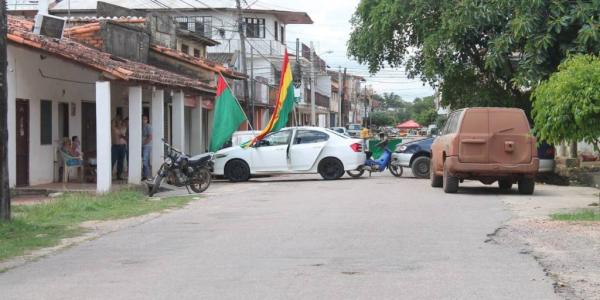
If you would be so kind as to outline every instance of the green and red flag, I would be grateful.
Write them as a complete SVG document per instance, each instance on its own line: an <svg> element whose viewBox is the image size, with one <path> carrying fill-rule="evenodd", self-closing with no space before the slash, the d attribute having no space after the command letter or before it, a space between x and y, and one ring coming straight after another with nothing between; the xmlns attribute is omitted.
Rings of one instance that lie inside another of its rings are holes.
<svg viewBox="0 0 600 300"><path fill-rule="evenodd" d="M210 151L213 152L220 150L223 145L231 138L233 134L247 119L247 118L238 101L233 94L230 88L220 73L219 75L216 94L214 118L210 146Z"/></svg>
<svg viewBox="0 0 600 300"><path fill-rule="evenodd" d="M291 65L290 65L287 51L286 49L284 56L283 65L280 79L280 83L278 97L273 114L267 126L252 140L242 145L242 147L248 147L263 139L268 133L277 131L287 126L289 115L293 110L294 106L294 91L292 73Z"/></svg>

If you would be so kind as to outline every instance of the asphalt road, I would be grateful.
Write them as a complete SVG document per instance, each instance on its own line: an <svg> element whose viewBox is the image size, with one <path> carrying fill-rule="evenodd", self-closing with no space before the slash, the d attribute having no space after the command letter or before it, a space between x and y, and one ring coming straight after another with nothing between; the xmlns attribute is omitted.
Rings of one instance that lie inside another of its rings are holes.
<svg viewBox="0 0 600 300"><path fill-rule="evenodd" d="M397 178L387 175L356 180L321 181L319 176L291 176L261 179L241 184L217 183L212 186L207 198L196 202L184 209L169 213L140 225L116 232L57 253L0 275L0 298L5 299L555 299L552 283L532 256L521 254L519 248L487 242L489 236L510 217L495 188L464 188L459 195L445 195L441 190L429 188L429 181L409 178Z"/></svg>

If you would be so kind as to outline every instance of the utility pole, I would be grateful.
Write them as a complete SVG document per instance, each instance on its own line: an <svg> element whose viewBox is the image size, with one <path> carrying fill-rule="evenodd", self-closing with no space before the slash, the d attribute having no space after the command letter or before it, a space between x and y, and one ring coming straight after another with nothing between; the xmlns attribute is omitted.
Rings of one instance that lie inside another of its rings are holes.
<svg viewBox="0 0 600 300"><path fill-rule="evenodd" d="M342 119L341 121L342 116L342 112L343 92L343 87L344 85L342 81L342 75L341 66L339 66L338 71L338 93L339 97L338 110L338 127L342 127Z"/></svg>
<svg viewBox="0 0 600 300"><path fill-rule="evenodd" d="M344 126L346 122L346 116L343 114L344 110L343 111L344 107L343 102L344 102L344 98L346 95L345 89L346 77L347 68L344 68L344 70L342 80L342 90L341 99L342 103L341 107L342 115L342 126Z"/></svg>
<svg viewBox="0 0 600 300"><path fill-rule="evenodd" d="M316 109L315 105L316 85L316 72L314 67L314 63L315 55L313 42L311 40L310 45L310 63L311 69L310 67L311 77L311 126L316 126Z"/></svg>
<svg viewBox="0 0 600 300"><path fill-rule="evenodd" d="M241 0L236 0L236 5L238 13L238 31L240 39L240 50L242 58L241 59L241 72L247 76L247 61L246 44L246 40L244 30L243 13L241 5ZM253 125L253 120L254 116L251 111L249 103L251 101L249 95L249 89L248 80L247 78L243 80L243 85L245 104L244 104L249 123Z"/></svg>
<svg viewBox="0 0 600 300"><path fill-rule="evenodd" d="M250 48L250 58L251 56L250 65L250 92L251 94L250 99L251 111L252 121L253 121L255 114L255 110L256 88L256 84L254 78L254 62L253 64L254 56L253 48ZM253 124L253 128L259 128L258 124Z"/></svg>
<svg viewBox="0 0 600 300"><path fill-rule="evenodd" d="M295 72L294 76L295 76L294 80L295 88L299 88L298 89L302 88L302 72L301 65L299 60L300 56L300 42L299 38L296 38L295 61ZM301 119L300 118L300 113L297 105L294 105L294 114L296 122L295 121L295 126L300 126ZM301 95L304 96L304 92L302 92Z"/></svg>
<svg viewBox="0 0 600 300"><path fill-rule="evenodd" d="M11 217L11 206L9 185L8 162L8 140L7 107L8 103L7 94L7 43L6 39L7 33L7 6L5 0L0 0L0 221L8 221Z"/></svg>

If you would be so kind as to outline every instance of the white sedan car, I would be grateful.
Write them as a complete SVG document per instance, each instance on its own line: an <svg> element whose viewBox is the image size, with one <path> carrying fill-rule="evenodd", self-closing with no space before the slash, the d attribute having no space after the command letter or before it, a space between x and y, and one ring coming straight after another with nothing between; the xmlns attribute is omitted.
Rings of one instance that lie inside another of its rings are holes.
<svg viewBox="0 0 600 300"><path fill-rule="evenodd" d="M325 180L333 180L342 177L345 171L354 170L365 163L366 156L362 148L362 140L350 138L329 129L317 127L295 127L293 128L285 128L277 132L271 133L256 145L248 148L232 147L220 150L214 155L214 174L224 176L234 182L247 181L252 175L267 174L300 173L319 173Z"/></svg>

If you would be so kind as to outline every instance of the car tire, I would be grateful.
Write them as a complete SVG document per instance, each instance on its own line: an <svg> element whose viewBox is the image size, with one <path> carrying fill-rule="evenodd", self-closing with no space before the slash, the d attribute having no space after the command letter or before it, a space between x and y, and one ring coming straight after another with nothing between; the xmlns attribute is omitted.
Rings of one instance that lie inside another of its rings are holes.
<svg viewBox="0 0 600 300"><path fill-rule="evenodd" d="M431 161L430 168L430 179L431 187L438 188L444 187L443 186L443 177L441 176L437 176L435 173L433 165L433 161Z"/></svg>
<svg viewBox="0 0 600 300"><path fill-rule="evenodd" d="M524 177L518 180L518 189L520 194L526 195L530 195L534 193L535 187L535 178Z"/></svg>
<svg viewBox="0 0 600 300"><path fill-rule="evenodd" d="M420 156L415 159L412 164L411 168L414 176L418 178L429 178L430 169L431 161L429 157L425 156Z"/></svg>
<svg viewBox="0 0 600 300"><path fill-rule="evenodd" d="M364 174L365 170L363 169L359 170L349 171L345 172L351 177L354 178L359 178Z"/></svg>
<svg viewBox="0 0 600 300"><path fill-rule="evenodd" d="M500 190L507 191L511 190L512 188L513 183L512 180L508 179L500 179L498 182L498 183Z"/></svg>
<svg viewBox="0 0 600 300"><path fill-rule="evenodd" d="M344 167L342 163L337 158L329 157L322 160L319 164L318 168L318 172L322 177L323 179L328 180L334 180L338 179L343 176L344 172Z"/></svg>
<svg viewBox="0 0 600 300"><path fill-rule="evenodd" d="M459 183L459 178L455 177L450 174L447 166L445 162L444 164L443 179L443 189L445 193L455 193L458 191Z"/></svg>
<svg viewBox="0 0 600 300"><path fill-rule="evenodd" d="M226 164L224 169L225 177L229 179L232 182L244 182L250 180L250 169L247 163L242 160L236 159L230 161Z"/></svg>

